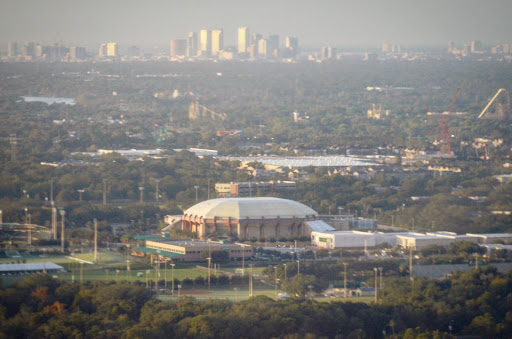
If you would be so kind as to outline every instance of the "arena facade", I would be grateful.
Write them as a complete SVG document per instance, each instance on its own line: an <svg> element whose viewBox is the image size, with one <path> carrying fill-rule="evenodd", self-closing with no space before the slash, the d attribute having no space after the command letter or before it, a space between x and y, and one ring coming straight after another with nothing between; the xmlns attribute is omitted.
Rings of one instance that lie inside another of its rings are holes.
<svg viewBox="0 0 512 339"><path fill-rule="evenodd" d="M203 201L187 209L182 216L182 230L194 233L202 240L212 234L221 235L236 236L240 239L249 239L254 237L258 240L301 237L307 235L303 222L318 219L318 213L312 209L300 203L291 200L269 197L254 197L252 198L222 198Z"/></svg>

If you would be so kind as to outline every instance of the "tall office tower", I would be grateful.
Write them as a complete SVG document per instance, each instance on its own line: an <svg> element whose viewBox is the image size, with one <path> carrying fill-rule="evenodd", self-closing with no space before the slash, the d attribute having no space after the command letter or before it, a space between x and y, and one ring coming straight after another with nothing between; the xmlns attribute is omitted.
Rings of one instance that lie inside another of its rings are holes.
<svg viewBox="0 0 512 339"><path fill-rule="evenodd" d="M211 35L212 42L211 53L212 56L218 56L219 52L219 51L223 50L224 46L223 45L223 29L214 29L216 30L212 30Z"/></svg>
<svg viewBox="0 0 512 339"><path fill-rule="evenodd" d="M175 40L171 40L170 47L170 56L173 57L184 56L186 55L187 47L187 41L183 39L173 39Z"/></svg>
<svg viewBox="0 0 512 339"><path fill-rule="evenodd" d="M194 32L189 32L187 40L187 49L186 53L187 57L193 57L197 55L197 34Z"/></svg>
<svg viewBox="0 0 512 339"><path fill-rule="evenodd" d="M269 55L268 45L268 41L265 39L259 39L257 47L258 45L257 51L258 49L258 55L261 57L265 57L266 59Z"/></svg>
<svg viewBox="0 0 512 339"><path fill-rule="evenodd" d="M35 56L35 43L33 42L26 42L23 47L22 50L22 52L23 56L27 57L31 57Z"/></svg>
<svg viewBox="0 0 512 339"><path fill-rule="evenodd" d="M209 30L200 30L200 52L201 56L207 56L207 57L211 55L212 45L212 41L211 36L212 38L211 31Z"/></svg>
<svg viewBox="0 0 512 339"><path fill-rule="evenodd" d="M69 48L69 53L71 58L75 60L82 60L86 58L86 51L85 47L80 47L74 46Z"/></svg>
<svg viewBox="0 0 512 339"><path fill-rule="evenodd" d="M44 53L43 52L43 46L39 44L38 43L35 47L35 51L34 53L36 57L40 58L42 57Z"/></svg>
<svg viewBox="0 0 512 339"><path fill-rule="evenodd" d="M98 57L106 57L107 55L107 45L106 43L102 43L99 48L98 55Z"/></svg>
<svg viewBox="0 0 512 339"><path fill-rule="evenodd" d="M267 53L269 56L278 57L279 55L279 36L277 35L271 35L268 37L267 48Z"/></svg>
<svg viewBox="0 0 512 339"><path fill-rule="evenodd" d="M329 60L336 59L337 49L330 46L325 46L323 47L322 48L321 55L321 59L324 60Z"/></svg>
<svg viewBox="0 0 512 339"><path fill-rule="evenodd" d="M17 42L9 42L8 45L8 57L16 57L18 54L18 47Z"/></svg>
<svg viewBox="0 0 512 339"><path fill-rule="evenodd" d="M239 27L238 30L238 52L239 54L243 54L247 53L247 48L249 47L250 43L250 35L249 28L247 27Z"/></svg>
<svg viewBox="0 0 512 339"><path fill-rule="evenodd" d="M455 49L455 47L456 47L454 42L453 41L449 41L448 44L448 53L452 53Z"/></svg>
<svg viewBox="0 0 512 339"><path fill-rule="evenodd" d="M251 45L255 44L257 45L259 40L263 38L261 34L255 33L254 32L251 36L250 46Z"/></svg>
<svg viewBox="0 0 512 339"><path fill-rule="evenodd" d="M112 57L119 57L119 47L117 43L107 43L107 56Z"/></svg>
<svg viewBox="0 0 512 339"><path fill-rule="evenodd" d="M130 58L139 57L140 55L140 50L137 46L131 45L133 46L129 46L127 50L127 56Z"/></svg>
<svg viewBox="0 0 512 339"><path fill-rule="evenodd" d="M483 49L482 44L481 42L477 40L472 40L471 43L470 47L471 49L471 53L477 53L482 51Z"/></svg>
<svg viewBox="0 0 512 339"><path fill-rule="evenodd" d="M291 57L295 57L298 53L298 39L295 37L287 36L285 40L286 56Z"/></svg>

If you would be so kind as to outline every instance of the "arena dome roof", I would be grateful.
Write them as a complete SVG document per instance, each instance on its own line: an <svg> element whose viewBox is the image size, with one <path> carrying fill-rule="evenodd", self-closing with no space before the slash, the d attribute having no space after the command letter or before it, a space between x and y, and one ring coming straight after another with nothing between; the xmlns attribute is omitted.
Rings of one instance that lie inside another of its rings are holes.
<svg viewBox="0 0 512 339"><path fill-rule="evenodd" d="M191 207L184 212L184 215L195 216L206 218L227 218L229 217L239 219L260 219L263 217L267 219L275 219L279 216L281 218L303 218L317 216L317 212L305 205L295 201L271 197L255 197L251 198L222 198L207 200L199 203Z"/></svg>

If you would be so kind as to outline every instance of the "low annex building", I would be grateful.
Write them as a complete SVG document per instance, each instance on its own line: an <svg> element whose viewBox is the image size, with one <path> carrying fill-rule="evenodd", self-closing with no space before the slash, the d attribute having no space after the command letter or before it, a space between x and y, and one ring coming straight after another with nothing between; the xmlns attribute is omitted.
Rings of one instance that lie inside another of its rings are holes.
<svg viewBox="0 0 512 339"><path fill-rule="evenodd" d="M318 213L312 209L298 202L290 200L271 197L256 197L254 198L223 198L207 200L199 203L186 210L182 217L182 230L197 234L199 238L204 239L210 234L236 236L240 239L247 239L254 238L261 240L273 238L277 239L282 237L289 238L310 235L304 226L304 222L318 219Z"/></svg>
<svg viewBox="0 0 512 339"><path fill-rule="evenodd" d="M226 243L212 241L196 240L192 239L188 240L174 240L162 237L153 237L145 239L145 246L134 248L132 254L137 256L154 255L165 258L168 258L174 261L200 261L204 259L205 254L216 251L223 251L228 253L229 259L239 259L252 257L253 253L253 249L251 245Z"/></svg>

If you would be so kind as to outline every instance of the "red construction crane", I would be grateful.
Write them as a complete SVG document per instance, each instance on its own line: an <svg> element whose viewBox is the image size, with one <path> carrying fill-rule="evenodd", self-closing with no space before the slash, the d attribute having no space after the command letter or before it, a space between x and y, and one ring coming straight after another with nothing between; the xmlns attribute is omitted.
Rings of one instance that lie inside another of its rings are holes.
<svg viewBox="0 0 512 339"><path fill-rule="evenodd" d="M458 87L453 97L450 105L448 111L441 113L435 114L437 113L428 112L435 117L440 126L441 132L441 143L440 154L442 155L446 153L450 156L451 154L450 140L449 127L447 129L447 122L456 100L460 90ZM430 112L430 106L426 105L429 110Z"/></svg>

